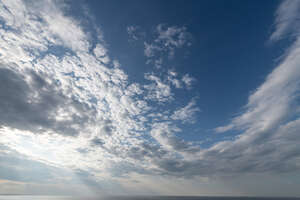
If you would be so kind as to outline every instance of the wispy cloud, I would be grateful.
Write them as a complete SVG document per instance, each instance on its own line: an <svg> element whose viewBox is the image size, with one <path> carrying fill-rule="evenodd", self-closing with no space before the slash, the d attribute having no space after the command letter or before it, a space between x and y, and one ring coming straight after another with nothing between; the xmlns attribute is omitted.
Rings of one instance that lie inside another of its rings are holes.
<svg viewBox="0 0 300 200"><path fill-rule="evenodd" d="M300 4L296 1L290 0L286 0L281 3L276 12L275 26L275 30L272 34L270 38L271 40L275 41L284 38L288 38L293 36L298 37L300 32L299 33L300 25L299 16L300 8Z"/></svg>
<svg viewBox="0 0 300 200"><path fill-rule="evenodd" d="M247 105L245 107L245 111L233 119L230 124L225 126L216 128L217 132L229 131L235 129L241 132L241 135L236 138L233 142L226 142L217 144L211 149L216 152L220 151L223 156L236 154L235 161L247 159L244 165L244 169L258 171L286 171L298 169L299 164L298 160L300 149L293 145L288 135L293 135L293 131L287 127L297 127L299 115L299 107L297 103L299 99L300 81L299 83L300 73L298 66L300 62L299 50L299 37L297 36L295 41L291 46L288 52L277 67L268 75L264 83L255 90L249 97ZM299 6L299 1L283 1L277 12L277 19L278 27L272 35L270 39L274 39L283 33L285 25L278 23L283 16L289 15L290 17L284 23L290 23L297 19L299 14L289 12L291 8L293 10ZM299 142L295 137L294 144ZM243 158L239 157L243 155Z"/></svg>
<svg viewBox="0 0 300 200"><path fill-rule="evenodd" d="M196 79L192 77L188 74L185 74L182 78L183 83L185 84L187 88L191 88L192 84L196 81Z"/></svg>
<svg viewBox="0 0 300 200"><path fill-rule="evenodd" d="M191 123L195 122L195 114L201 110L196 106L196 104L195 99L193 99L185 106L179 109L174 111L174 112L171 116L172 119L176 120L180 120L185 123Z"/></svg>
<svg viewBox="0 0 300 200"><path fill-rule="evenodd" d="M127 27L127 32L129 36L131 39L136 41L141 39L145 37L146 35L146 33L142 31L140 27L138 26L134 26L132 25Z"/></svg>

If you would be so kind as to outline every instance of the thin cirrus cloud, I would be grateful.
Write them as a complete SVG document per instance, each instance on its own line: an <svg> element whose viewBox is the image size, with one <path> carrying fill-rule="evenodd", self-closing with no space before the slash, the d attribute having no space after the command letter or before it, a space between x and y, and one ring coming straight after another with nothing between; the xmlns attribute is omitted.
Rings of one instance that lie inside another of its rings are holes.
<svg viewBox="0 0 300 200"><path fill-rule="evenodd" d="M272 34L270 38L273 42L274 41L292 36L298 36L299 34L299 20L298 15L299 17L300 6L298 2L296 1L288 0L283 2L277 10L275 14L276 14L275 25L275 30Z"/></svg>
<svg viewBox="0 0 300 200"><path fill-rule="evenodd" d="M299 168L299 156L300 150L296 144L299 142L299 137L295 135L295 130L299 128L299 107L296 103L300 100L298 94L300 89L299 80L300 73L299 66L299 35L295 34L295 40L280 63L267 77L264 83L260 86L250 95L244 112L233 119L230 124L216 128L217 133L226 132L235 129L243 133L233 142L226 142L215 145L215 149L222 149L223 153L227 151L243 151L236 155L248 157L253 161L252 169L260 171L266 170L284 171L295 170ZM276 28L274 32L271 36L271 39L278 39L290 32L297 33L298 30L292 30L296 27L288 25L298 23L299 14L296 11L300 4L296 1L283 1L276 12ZM258 158L253 157L260 154Z"/></svg>
<svg viewBox="0 0 300 200"><path fill-rule="evenodd" d="M112 58L105 42L101 39L92 44L90 36L83 31L83 23L65 15L64 10L68 5L62 2L43 1L35 3L27 1L2 1L0 8L0 111L6 115L0 114L0 154L4 161L0 163L0 169L8 173L0 173L1 178L9 181L30 182L39 182L26 177L18 177L13 174L22 174L27 170L26 166L8 169L17 162L24 162L39 169L45 168L46 172L40 171L39 178L64 185L69 184L79 188L77 179L95 190L102 187L107 191L117 188L121 191L130 191L130 184L125 180L138 179L147 182L143 177L178 178L178 180L195 177L200 178L222 177L247 173L278 172L291 172L299 170L299 138L296 131L300 129L298 100L300 74L299 65L299 40L298 36L281 62L268 76L263 84L250 95L244 112L233 119L229 124L214 129L219 132L238 130L241 134L232 140L215 142L211 147L203 148L197 142L187 141L181 135L185 133L185 126L195 121L200 109L197 105L196 98L191 99L186 105L172 110L167 106L177 99L176 91L191 89L196 80L187 74L181 75L173 69L164 74L152 72L145 74L143 83L131 83L130 78L122 69L122 64ZM157 25L155 39L145 45L144 54L157 67L162 67L165 59L174 57L176 49L189 47L191 34L184 27ZM276 29L270 39L279 38L288 31L296 31L291 26L281 22L287 15L283 7L289 10L299 6L298 2L285 1L279 7L276 18ZM138 28L129 26L127 30L134 40L140 39L135 32ZM57 171L71 169L75 175L64 173L56 175ZM299 16L291 12L290 23ZM101 31L95 27L90 27L100 35ZM66 181L71 175L71 182ZM148 182L149 187L155 187Z"/></svg>
<svg viewBox="0 0 300 200"><path fill-rule="evenodd" d="M131 39L135 41L142 39L146 36L146 33L141 30L141 27L137 26L134 26L132 25L127 27L127 32L130 38Z"/></svg>

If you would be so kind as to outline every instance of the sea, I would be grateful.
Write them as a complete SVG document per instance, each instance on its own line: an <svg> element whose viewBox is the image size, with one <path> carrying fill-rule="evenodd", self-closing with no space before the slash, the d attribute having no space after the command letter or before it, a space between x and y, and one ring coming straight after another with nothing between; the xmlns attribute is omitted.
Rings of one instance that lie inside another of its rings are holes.
<svg viewBox="0 0 300 200"><path fill-rule="evenodd" d="M0 195L0 200L300 200L300 196L299 198L293 197L210 197L198 196L200 197L192 196L194 197L188 196L126 196L102 197L81 197L59 196L41 196L33 195L35 196L27 195Z"/></svg>

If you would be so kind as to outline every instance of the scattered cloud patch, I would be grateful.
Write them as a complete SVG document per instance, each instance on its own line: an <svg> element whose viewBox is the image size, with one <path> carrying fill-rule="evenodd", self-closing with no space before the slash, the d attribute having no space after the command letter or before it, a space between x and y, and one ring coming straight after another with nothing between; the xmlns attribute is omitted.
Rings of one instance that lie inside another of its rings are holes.
<svg viewBox="0 0 300 200"><path fill-rule="evenodd" d="M145 37L146 33L145 35L145 32L141 31L141 28L138 26L128 26L127 28L127 32L130 38L135 41L139 40Z"/></svg>
<svg viewBox="0 0 300 200"><path fill-rule="evenodd" d="M172 119L175 120L180 120L184 123L194 123L195 121L195 117L196 113L200 111L200 109L196 106L196 102L195 99L192 99L187 105L179 109L174 111L174 112L171 116Z"/></svg>
<svg viewBox="0 0 300 200"><path fill-rule="evenodd" d="M173 26L169 26L162 24L158 24L152 37L148 36L150 39L145 38L147 37L136 36L136 33L141 33L138 35L146 36L146 34L140 31L140 27L133 26L129 26L127 29L128 34L135 40L139 40L139 38L144 38L144 54L147 59L147 64L153 64L157 68L161 68L163 64L166 59L173 59L175 54L176 49L192 46L191 39L191 34L188 32L186 27Z"/></svg>
<svg viewBox="0 0 300 200"><path fill-rule="evenodd" d="M145 98L152 100L156 100L160 102L162 102L169 101L173 99L173 94L172 94L170 85L169 85L165 83L158 77L152 74L146 74L145 78L153 83L150 84L148 85L143 86L147 89L148 93L147 97Z"/></svg>
<svg viewBox="0 0 300 200"><path fill-rule="evenodd" d="M182 78L183 83L184 83L187 88L191 88L191 87L194 81L195 83L196 79L192 77L188 74L185 74Z"/></svg>
<svg viewBox="0 0 300 200"><path fill-rule="evenodd" d="M172 26L169 27L165 25L161 24L160 23L157 27L157 30L158 36L155 40L156 43L161 45L165 47L167 49L169 57L173 57L175 53L175 49L177 48L181 48L185 46L191 46L190 37L191 37L190 33L187 32L186 27L182 27Z"/></svg>

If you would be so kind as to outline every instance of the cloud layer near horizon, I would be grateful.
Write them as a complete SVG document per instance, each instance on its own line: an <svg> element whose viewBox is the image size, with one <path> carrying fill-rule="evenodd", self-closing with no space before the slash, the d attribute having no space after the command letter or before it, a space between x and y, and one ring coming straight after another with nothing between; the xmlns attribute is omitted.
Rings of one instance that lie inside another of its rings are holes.
<svg viewBox="0 0 300 200"><path fill-rule="evenodd" d="M192 99L184 105L173 110L163 105L170 105L178 98L174 91L181 90L187 93L195 80L188 74L180 74L171 69L163 74L145 73L145 83L132 83L122 68L122 63L112 59L101 30L93 24L87 24L65 14L68 4L49 1L11 1L0 1L0 114L0 153L1 157L0 172L20 162L31 163L38 168L47 168L48 173L40 175L39 180L55 181L66 183L70 174L53 175L59 169L71 169L86 184L97 189L110 187L130 191L126 181L143 180L146 184L146 177L196 178L207 179L250 173L294 172L300 169L300 140L299 136L300 124L299 114L300 46L300 39L297 35L294 42L280 63L268 76L265 81L251 94L243 112L232 120L228 125L214 129L219 133L234 130L241 133L231 140L216 142L209 148L203 148L200 141L186 141L178 136L185 133L184 125L195 122L195 116L201 111L196 102L197 98ZM144 54L157 67L162 67L164 55L172 59L177 48L188 47L190 34L185 27L158 25L156 29L157 37L150 43L145 43ZM282 7L294 8L300 5L297 1L287 1L282 3L277 12L276 29L270 39L275 39L290 31L291 27L281 22L285 20L287 13ZM14 174L22 173L27 170L27 165L11 168L9 172L0 174L0 179L24 182L37 182L25 177L18 178ZM296 14L291 12L290 20L298 24ZM127 30L131 34L136 30L132 27ZM85 26L89 26L90 34L85 31ZM133 40L139 40L136 35Z"/></svg>

